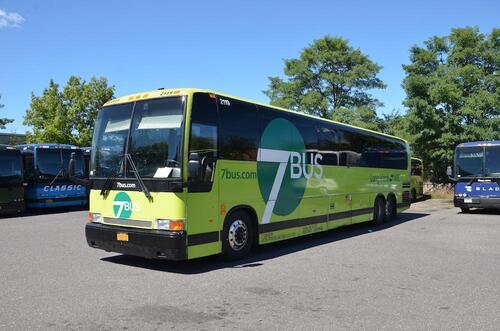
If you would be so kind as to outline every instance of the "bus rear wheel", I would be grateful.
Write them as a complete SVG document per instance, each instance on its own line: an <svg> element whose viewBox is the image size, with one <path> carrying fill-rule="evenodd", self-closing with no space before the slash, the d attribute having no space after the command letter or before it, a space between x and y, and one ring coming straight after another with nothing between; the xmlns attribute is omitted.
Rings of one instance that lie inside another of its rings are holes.
<svg viewBox="0 0 500 331"><path fill-rule="evenodd" d="M377 197L375 201L373 215L373 222L377 225L383 224L385 220L385 202L383 198L381 197Z"/></svg>
<svg viewBox="0 0 500 331"><path fill-rule="evenodd" d="M411 192L411 200L412 202L416 202L417 200L417 193L415 188L413 188Z"/></svg>
<svg viewBox="0 0 500 331"><path fill-rule="evenodd" d="M251 218L245 211L237 211L230 214L225 221L222 236L222 255L225 260L236 260L245 257L250 251L254 242L254 230Z"/></svg>
<svg viewBox="0 0 500 331"><path fill-rule="evenodd" d="M394 195L393 196L392 194L388 196L387 201L385 207L385 221L390 221L394 219L396 217L397 213L396 199Z"/></svg>

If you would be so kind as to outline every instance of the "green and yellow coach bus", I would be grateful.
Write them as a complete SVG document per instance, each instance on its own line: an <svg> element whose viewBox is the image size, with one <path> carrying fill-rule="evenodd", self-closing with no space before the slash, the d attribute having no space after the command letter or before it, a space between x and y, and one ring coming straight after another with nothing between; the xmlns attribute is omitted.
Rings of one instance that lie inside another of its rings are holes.
<svg viewBox="0 0 500 331"><path fill-rule="evenodd" d="M416 201L423 197L423 162L420 158L411 157L411 184L410 188L411 188L410 192L412 201Z"/></svg>
<svg viewBox="0 0 500 331"><path fill-rule="evenodd" d="M191 259L221 253L229 260L244 257L254 245L268 243L336 228L345 225L373 220L377 224L390 220L410 205L410 162L408 146L404 140L375 132L207 90L195 89L161 89L110 100L99 112L94 131L90 172L90 203L89 222L86 226L86 240L91 247L131 255L172 260Z"/></svg>

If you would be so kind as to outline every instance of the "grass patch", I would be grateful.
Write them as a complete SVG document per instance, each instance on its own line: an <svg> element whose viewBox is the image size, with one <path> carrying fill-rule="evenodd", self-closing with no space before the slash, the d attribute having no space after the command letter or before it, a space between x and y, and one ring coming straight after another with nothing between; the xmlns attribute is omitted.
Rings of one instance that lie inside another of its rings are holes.
<svg viewBox="0 0 500 331"><path fill-rule="evenodd" d="M436 199L453 200L454 191L453 189L453 185L449 184L438 184L426 183L424 186L424 194L430 195L432 199Z"/></svg>

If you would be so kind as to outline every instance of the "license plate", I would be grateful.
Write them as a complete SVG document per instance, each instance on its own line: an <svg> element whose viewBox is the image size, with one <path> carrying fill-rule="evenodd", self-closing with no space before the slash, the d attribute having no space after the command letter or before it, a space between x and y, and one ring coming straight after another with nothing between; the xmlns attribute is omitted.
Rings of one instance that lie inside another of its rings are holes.
<svg viewBox="0 0 500 331"><path fill-rule="evenodd" d="M472 199L470 198L465 198L464 201L464 203L472 203Z"/></svg>
<svg viewBox="0 0 500 331"><path fill-rule="evenodd" d="M128 235L128 233L123 233L119 232L121 233L117 233L117 240L120 241L125 241L127 242L129 240Z"/></svg>
<svg viewBox="0 0 500 331"><path fill-rule="evenodd" d="M53 199L46 199L45 202L48 203L53 203Z"/></svg>

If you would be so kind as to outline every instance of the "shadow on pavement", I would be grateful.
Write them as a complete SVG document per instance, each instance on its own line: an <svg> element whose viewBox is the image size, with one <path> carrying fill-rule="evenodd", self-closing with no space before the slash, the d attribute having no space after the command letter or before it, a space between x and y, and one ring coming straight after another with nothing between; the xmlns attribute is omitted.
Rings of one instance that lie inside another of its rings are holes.
<svg viewBox="0 0 500 331"><path fill-rule="evenodd" d="M500 209L472 209L467 212L461 212L459 211L460 214L472 214L495 215L500 215Z"/></svg>
<svg viewBox="0 0 500 331"><path fill-rule="evenodd" d="M412 204L421 202L431 199L431 195L429 194L424 194L422 197L418 198L410 203L412 203Z"/></svg>
<svg viewBox="0 0 500 331"><path fill-rule="evenodd" d="M101 259L102 261L130 266L159 271L183 274L196 274L209 272L215 270L227 268L244 268L259 267L267 260L301 251L318 246L387 229L392 227L427 216L428 213L405 212L399 215L398 219L379 226L377 226L370 222L362 223L348 226L325 232L318 233L287 240L275 243L259 246L246 258L236 261L227 262L221 260L219 256L214 256L187 261L176 261L150 260L142 258L124 255L118 255Z"/></svg>
<svg viewBox="0 0 500 331"><path fill-rule="evenodd" d="M65 213L69 212L78 211L88 211L88 206L86 205L84 206L72 206L52 208L27 209L25 212L20 214L16 213L0 214L0 219L14 218L30 216L45 215Z"/></svg>

